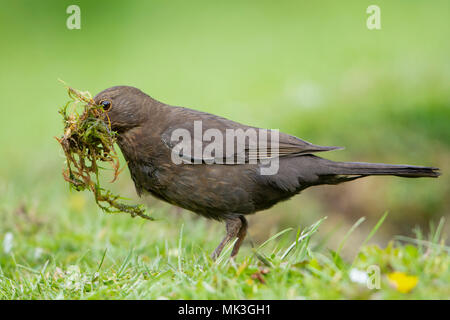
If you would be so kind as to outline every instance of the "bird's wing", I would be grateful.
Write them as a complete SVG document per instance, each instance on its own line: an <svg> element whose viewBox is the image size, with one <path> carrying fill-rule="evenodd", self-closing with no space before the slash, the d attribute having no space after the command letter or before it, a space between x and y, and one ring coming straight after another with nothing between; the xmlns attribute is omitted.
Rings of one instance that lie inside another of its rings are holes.
<svg viewBox="0 0 450 320"><path fill-rule="evenodd" d="M291 135L272 130L261 129L240 124L236 122L210 114L184 108L180 108L176 120L171 123L161 134L162 141L169 149L187 162L210 162L227 164L232 163L247 163L253 161L269 159L273 157L284 157L341 149L340 147L331 147L315 145Z"/></svg>

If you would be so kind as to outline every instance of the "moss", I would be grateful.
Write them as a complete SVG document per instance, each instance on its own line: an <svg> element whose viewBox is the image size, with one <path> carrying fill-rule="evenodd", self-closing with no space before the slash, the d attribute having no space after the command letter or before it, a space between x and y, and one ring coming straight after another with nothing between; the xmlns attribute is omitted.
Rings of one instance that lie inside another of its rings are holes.
<svg viewBox="0 0 450 320"><path fill-rule="evenodd" d="M66 85L70 99L59 112L63 116L64 132L62 138L56 138L60 144L66 156L66 166L63 170L63 176L73 189L78 191L89 190L94 194L95 200L100 208L109 213L125 212L131 214L132 217L139 216L146 219L153 220L153 218L145 214L145 210L142 205L131 205L119 202L120 196L116 195L100 186L99 172L101 168L97 162L107 162L112 166L114 173L113 183L121 172L119 159L114 147L116 140L116 132L112 131L108 116L101 106L97 105L89 92L81 92ZM77 111L81 109L81 114Z"/></svg>

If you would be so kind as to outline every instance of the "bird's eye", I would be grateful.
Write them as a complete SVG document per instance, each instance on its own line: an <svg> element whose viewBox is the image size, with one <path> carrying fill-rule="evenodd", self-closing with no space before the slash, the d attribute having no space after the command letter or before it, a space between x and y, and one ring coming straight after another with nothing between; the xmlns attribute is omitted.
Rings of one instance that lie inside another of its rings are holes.
<svg viewBox="0 0 450 320"><path fill-rule="evenodd" d="M100 103L105 111L108 111L111 107L111 102L108 100L104 100L100 102Z"/></svg>

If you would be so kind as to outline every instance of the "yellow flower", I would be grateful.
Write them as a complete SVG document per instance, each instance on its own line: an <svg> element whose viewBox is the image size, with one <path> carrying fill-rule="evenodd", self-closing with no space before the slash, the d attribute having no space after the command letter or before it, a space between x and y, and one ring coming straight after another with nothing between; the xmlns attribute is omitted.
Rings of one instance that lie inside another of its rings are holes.
<svg viewBox="0 0 450 320"><path fill-rule="evenodd" d="M407 273L399 272L394 272L389 274L388 275L388 279L391 284L396 288L396 290L402 293L407 293L409 292L417 285L418 281L418 277L416 276L412 276L405 274Z"/></svg>

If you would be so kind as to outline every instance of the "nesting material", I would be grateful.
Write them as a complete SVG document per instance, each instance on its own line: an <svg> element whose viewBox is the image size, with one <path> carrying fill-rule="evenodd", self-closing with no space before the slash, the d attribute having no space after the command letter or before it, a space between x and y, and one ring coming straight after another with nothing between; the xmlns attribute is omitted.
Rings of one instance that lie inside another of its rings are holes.
<svg viewBox="0 0 450 320"><path fill-rule="evenodd" d="M59 111L63 118L64 128L64 135L60 138L56 138L63 149L66 159L66 166L63 170L63 177L69 183L70 187L78 191L89 190L94 194L95 200L100 208L109 213L117 213L122 212L129 213L132 217L139 216L146 219L153 220L153 218L145 214L145 210L142 205L131 205L120 202L123 198L100 186L99 171L105 168L99 167L99 162L108 162L114 171L113 183L121 172L119 158L114 148L116 140L116 133L112 131L108 116L101 106L97 105L88 91L81 92L66 85L71 100Z"/></svg>

